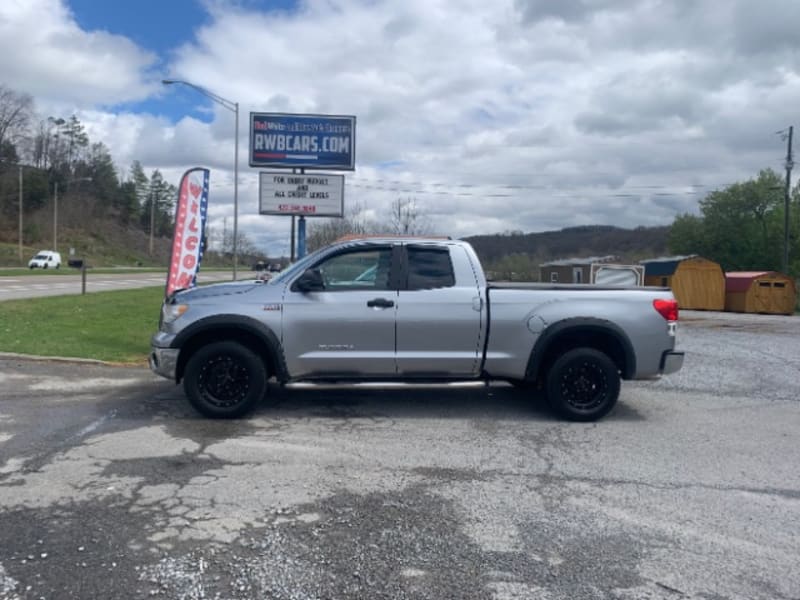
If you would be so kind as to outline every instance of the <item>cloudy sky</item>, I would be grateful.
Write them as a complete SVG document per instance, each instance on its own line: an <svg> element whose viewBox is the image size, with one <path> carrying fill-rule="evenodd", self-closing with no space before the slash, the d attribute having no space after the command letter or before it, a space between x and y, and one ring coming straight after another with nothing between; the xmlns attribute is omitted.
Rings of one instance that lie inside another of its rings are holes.
<svg viewBox="0 0 800 600"><path fill-rule="evenodd" d="M509 230L540 231L581 224L648 225L669 224L677 213L696 210L698 200L711 189L754 176L762 168L782 169L786 144L776 132L798 122L800 107L800 3L796 0L463 0L262 0L2 0L0 7L0 84L33 96L41 117L77 115L93 140L106 143L122 173L138 158L149 172L158 167L174 184L191 165L211 168L211 227L232 226L234 114L187 87L161 85L163 77L185 79L240 104L239 226L263 251L288 253L289 218L258 215L258 170L247 165L249 112L254 111L356 115L357 119L356 171L346 174L345 203L381 220L393 199L414 197L437 233L460 236Z"/></svg>

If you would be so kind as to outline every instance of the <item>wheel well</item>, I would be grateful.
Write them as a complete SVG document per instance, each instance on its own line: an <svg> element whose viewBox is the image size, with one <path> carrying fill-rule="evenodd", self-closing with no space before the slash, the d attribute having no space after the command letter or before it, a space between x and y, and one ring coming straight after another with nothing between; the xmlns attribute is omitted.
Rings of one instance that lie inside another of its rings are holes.
<svg viewBox="0 0 800 600"><path fill-rule="evenodd" d="M269 344L260 336L248 330L235 327L215 327L198 332L191 337L182 344L176 371L176 381L180 382L183 376L186 365L197 350L210 343L225 341L231 341L238 342L252 351L261 358L267 369L268 376L276 374L278 370L274 353Z"/></svg>
<svg viewBox="0 0 800 600"><path fill-rule="evenodd" d="M551 365L563 354L575 348L584 347L592 348L604 353L613 361L623 378L630 378L635 366L629 358L625 348L619 337L606 330L600 329L582 328L584 329L571 330L560 333L550 340L539 356L538 361L532 361L529 375L529 379L537 379L548 372Z"/></svg>

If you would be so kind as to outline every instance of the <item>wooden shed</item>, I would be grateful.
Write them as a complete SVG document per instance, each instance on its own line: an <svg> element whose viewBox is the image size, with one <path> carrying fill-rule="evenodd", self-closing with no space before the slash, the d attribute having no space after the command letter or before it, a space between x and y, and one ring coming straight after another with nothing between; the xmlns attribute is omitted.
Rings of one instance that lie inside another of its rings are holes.
<svg viewBox="0 0 800 600"><path fill-rule="evenodd" d="M678 301L680 308L702 310L725 310L725 275L720 265L713 261L694 255L688 256L674 256L641 261L645 268L645 285L669 287Z"/></svg>
<svg viewBox="0 0 800 600"><path fill-rule="evenodd" d="M735 312L775 314L793 314L796 306L796 291L795 282L788 276L778 272L770 271L758 272L726 272L726 293L725 310Z"/></svg>

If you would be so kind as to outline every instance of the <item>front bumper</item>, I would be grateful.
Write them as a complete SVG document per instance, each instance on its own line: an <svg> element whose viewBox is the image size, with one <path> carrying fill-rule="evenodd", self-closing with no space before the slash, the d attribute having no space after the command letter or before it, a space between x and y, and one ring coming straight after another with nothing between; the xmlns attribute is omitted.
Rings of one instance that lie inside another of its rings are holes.
<svg viewBox="0 0 800 600"><path fill-rule="evenodd" d="M667 351L662 356L660 370L663 375L674 373L681 369L684 361L684 352L672 351Z"/></svg>
<svg viewBox="0 0 800 600"><path fill-rule="evenodd" d="M171 380L176 381L176 373L179 351L178 349L156 347L153 345L149 359L149 364L150 368L154 373Z"/></svg>

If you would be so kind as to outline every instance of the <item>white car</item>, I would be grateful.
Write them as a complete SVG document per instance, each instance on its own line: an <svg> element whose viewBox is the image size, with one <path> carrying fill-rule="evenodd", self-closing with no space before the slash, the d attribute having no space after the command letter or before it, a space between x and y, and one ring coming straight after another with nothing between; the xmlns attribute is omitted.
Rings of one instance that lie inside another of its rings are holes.
<svg viewBox="0 0 800 600"><path fill-rule="evenodd" d="M52 268L59 269L62 262L60 253L54 251L44 250L38 253L29 261L28 266L30 269L39 268L45 269Z"/></svg>

